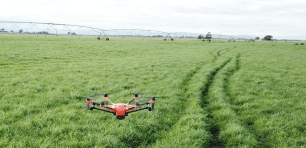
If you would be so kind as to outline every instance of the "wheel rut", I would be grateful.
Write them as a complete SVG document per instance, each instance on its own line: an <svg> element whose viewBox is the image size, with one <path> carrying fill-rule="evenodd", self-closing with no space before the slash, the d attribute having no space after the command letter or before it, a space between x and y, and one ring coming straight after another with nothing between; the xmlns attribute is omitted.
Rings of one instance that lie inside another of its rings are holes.
<svg viewBox="0 0 306 148"><path fill-rule="evenodd" d="M170 141L174 139L170 138L174 136L178 133L186 135L185 139L193 139L191 138L197 135L193 134L189 134L191 131L198 132L199 129L192 129L188 123L194 123L201 124L200 128L203 133L203 137L205 134L206 136L201 143L199 140L190 140L200 145L196 146L204 147L213 146L224 147L225 144L220 141L216 140L208 140L212 138L214 139L218 139L219 131L218 127L216 126L209 127L208 121L206 122L208 113L205 108L208 103L206 97L208 96L209 90L218 72L229 63L233 59L222 55L229 49L221 49L208 53L213 57L211 62L207 63L208 64L201 63L187 74L180 85L180 93L177 94L175 103L176 109L174 109L176 113L172 115L176 117L176 121L171 123L167 129L165 130L160 129L156 134L161 134L165 136L152 140L152 139L146 144L150 147L157 147L161 145L167 145ZM204 85L200 83L195 83L199 81L203 81ZM188 133L185 129L188 129L191 128ZM205 75L205 77L202 76Z"/></svg>
<svg viewBox="0 0 306 148"><path fill-rule="evenodd" d="M202 86L201 91L201 103L200 103L202 108L205 109L205 107L209 106L208 96L209 90L218 72L229 63L232 59L230 58L225 61L219 66L212 71L210 73L207 77L207 82ZM211 126L209 130L212 136L212 140L210 141L209 142L210 147L216 147L220 148L225 147L225 143L220 140L219 136L220 130L218 126L212 122L213 118L211 111L207 111L209 112L208 118L210 118L210 120L208 122Z"/></svg>
<svg viewBox="0 0 306 148"><path fill-rule="evenodd" d="M155 135L151 137L159 137L157 136L156 135L162 135L160 134L164 132L168 133L171 132L172 129L183 116L183 114L188 106L188 104L186 104L186 98L190 98L190 94L188 88L192 79L200 70L205 64L206 63L199 63L194 69L188 72L184 78L179 86L179 93L175 95L176 101L171 104L173 104L172 111L176 114L172 114L172 116L175 116L175 120L177 120L169 124L167 129L159 129L159 131L155 131L154 133L147 133L150 135ZM143 143L146 143L146 145L150 145L153 146L156 142L157 141L162 140L159 138L153 138L146 141L132 146L138 146L136 147L143 145ZM127 146L131 146L131 145L127 143L126 142ZM121 142L125 143L124 141Z"/></svg>
<svg viewBox="0 0 306 148"><path fill-rule="evenodd" d="M239 106L241 106L234 102L235 100L235 99L232 95L230 91L230 84L229 80L236 72L240 70L240 53L236 55L234 66L230 69L228 71L226 75L228 76L224 79L224 90L225 94L229 99L230 104L232 108ZM256 133L253 128L252 130L250 127L251 127L255 124L254 123L253 121L246 123L245 124L244 126L247 127L248 130L256 135ZM257 135L257 143L258 147L264 147L264 141L265 137L258 137ZM237 113L237 112L238 111L234 110L238 117L241 118Z"/></svg>
<svg viewBox="0 0 306 148"><path fill-rule="evenodd" d="M234 147L238 145L245 147L258 147L258 142L255 135L249 130L248 126L244 124L234 109L233 103L234 99L230 92L229 85L230 87L229 80L232 75L240 69L240 54L237 55L227 60L213 71L212 70L210 74L207 78L207 83L203 85L202 92L202 98L201 102L202 108L207 110L209 112L208 116L209 120L208 122L211 126L210 131L212 136L212 140L210 142L210 147Z"/></svg>

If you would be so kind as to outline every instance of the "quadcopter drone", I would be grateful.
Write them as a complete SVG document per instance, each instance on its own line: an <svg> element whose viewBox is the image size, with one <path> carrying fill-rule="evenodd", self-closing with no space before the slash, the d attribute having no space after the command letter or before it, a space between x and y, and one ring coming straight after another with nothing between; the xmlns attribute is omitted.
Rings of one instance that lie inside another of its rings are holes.
<svg viewBox="0 0 306 148"><path fill-rule="evenodd" d="M136 99L138 99L138 93L135 93L135 95L133 99L128 103L127 104L121 103L114 103L108 99L108 94L102 93L97 94L100 95L104 95L104 99L105 99L111 103L113 105L106 105L105 106L104 101L100 101L99 103L91 101L92 98L91 97L87 97L86 104L87 102L87 110L94 110L94 109L111 113L116 116L116 119L120 120L125 119L125 116L128 116L130 112L131 113L147 109L150 111L154 109L154 107L155 97L146 97L151 99L152 100L145 103L141 103L140 101L136 101L136 105L129 105ZM102 108L96 108L95 105L98 105ZM147 107L141 108L142 105L147 105ZM152 107L150 107L150 105L152 102ZM92 104L92 105L90 108L90 104ZM108 110L105 110L106 108ZM103 109L104 107L105 109Z"/></svg>

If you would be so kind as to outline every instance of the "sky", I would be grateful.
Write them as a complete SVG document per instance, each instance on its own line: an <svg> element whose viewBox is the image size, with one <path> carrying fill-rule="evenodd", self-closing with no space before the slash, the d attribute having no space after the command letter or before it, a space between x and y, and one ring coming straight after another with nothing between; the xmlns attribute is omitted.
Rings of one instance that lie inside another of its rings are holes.
<svg viewBox="0 0 306 148"><path fill-rule="evenodd" d="M306 39L306 0L254 0L250 1L246 0L185 0L153 0L149 1L143 0L70 0L3 0L0 4L1 5L0 14L0 21L10 21L31 22L52 23L65 24L86 26L104 29L136 29L155 30L167 32L181 32L200 33L205 34L210 31L212 34L233 35L247 35L258 36L262 38L266 35L271 35L275 38L283 38Z"/></svg>

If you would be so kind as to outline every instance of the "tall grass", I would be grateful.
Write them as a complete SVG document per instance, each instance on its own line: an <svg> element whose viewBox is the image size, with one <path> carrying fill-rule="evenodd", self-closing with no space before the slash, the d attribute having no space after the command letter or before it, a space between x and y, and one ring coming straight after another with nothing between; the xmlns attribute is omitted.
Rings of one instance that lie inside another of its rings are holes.
<svg viewBox="0 0 306 148"><path fill-rule="evenodd" d="M232 42L214 41L210 43L192 40L177 40L173 42L166 42L154 39L112 39L108 42L104 41L98 41L94 38L87 37L73 38L75 37L27 36L0 35L0 62L0 147L215 147L219 146L234 147L305 147L305 118L303 114L305 106L305 58L305 50L303 46L296 46L286 43L264 42ZM112 93L108 97L114 102L128 102L133 97L133 93L144 93L148 96L160 96L157 100L155 110L150 112L144 111L131 114L123 120L116 120L113 115L97 111L87 112L84 96L89 96L98 92Z"/></svg>

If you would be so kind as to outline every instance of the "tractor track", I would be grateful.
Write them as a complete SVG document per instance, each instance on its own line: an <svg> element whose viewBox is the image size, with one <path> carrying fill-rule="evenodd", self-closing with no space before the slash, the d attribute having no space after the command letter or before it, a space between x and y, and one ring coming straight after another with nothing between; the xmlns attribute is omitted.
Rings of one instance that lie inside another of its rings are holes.
<svg viewBox="0 0 306 148"><path fill-rule="evenodd" d="M230 103L231 105L235 105L234 103L234 99L231 94L229 88L230 90L229 85L230 87L229 81L230 77L240 69L240 54L237 54L237 55L234 62L235 62L235 67L233 67L229 72L228 70L227 76L224 80L224 91L227 97L228 96L230 99Z"/></svg>
<svg viewBox="0 0 306 148"><path fill-rule="evenodd" d="M213 58L212 62L218 61L216 60L222 55L220 54L224 51L228 52L226 51L229 51L229 48L224 48L226 49L223 49L211 52L209 54L213 56Z"/></svg>
<svg viewBox="0 0 306 148"><path fill-rule="evenodd" d="M175 102L174 101L173 106L175 106L175 114L171 115L176 117L176 121L175 121L169 125L168 124L168 129L165 130L168 132L170 132L172 128L183 116L182 112L184 112L188 106L188 105L185 104L186 100L190 95L188 92L188 87L191 81L195 74L197 74L201 68L206 64L204 63L199 63L195 68L186 74L185 78L184 78L179 86L183 86L178 88L183 91L181 91L177 94L175 98L177 98ZM138 147L142 145L144 144L142 143L146 143L146 145L151 145L155 144L158 139L154 138L152 138L147 141L143 142L143 141L136 144L131 144L131 142L124 141L120 141L125 144L129 147ZM158 131L153 131L150 133L146 133L150 135L155 134L159 135L160 133L158 132L162 132L166 129L158 129ZM154 137L156 136L151 136Z"/></svg>
<svg viewBox="0 0 306 148"><path fill-rule="evenodd" d="M240 53L238 53L235 59L235 63L234 67L233 67L228 71L227 76L224 80L224 90L225 94L229 99L230 105L234 108L241 105L234 103L234 98L230 92L230 84L229 80L236 72L240 70ZM257 139L258 147L264 147L264 141L265 137L258 137L257 135ZM253 128L252 130L250 127L254 125L254 122L248 122L247 124L246 122L244 126L248 128L248 130L252 132L256 135L256 133ZM233 109L239 118L240 118L240 116L237 112L237 110Z"/></svg>
<svg viewBox="0 0 306 148"><path fill-rule="evenodd" d="M181 108L180 112L180 116L177 117L177 121L172 124L167 132L168 137L174 134L169 134L173 132L175 133L175 128L176 130L177 126L182 128L180 124L185 121L187 116L189 116L187 112L188 107L190 107L190 101L186 100L186 98L190 98L192 93L195 93L191 90L188 89L190 89L191 81L196 81L194 77L196 74L198 77L200 71L205 67L206 63L199 63L199 65L193 70L191 70L183 80L181 84L181 93L178 94L177 98L178 98L175 104L185 104L183 106L179 105L179 108ZM227 64L232 59L228 58L230 59L225 60L222 64L209 73L208 78L207 84L206 82L204 86L205 88L203 92L202 90L202 94L206 94L207 95L209 88L217 72ZM226 50L227 49L223 49L221 50L213 51L209 53L209 54L213 56L212 61L206 64L208 64L215 63L219 58L221 56L221 52ZM150 142L149 145L154 146L152 145L158 141L158 143L161 143L166 142L161 139L157 139L155 140ZM206 110L200 105L199 106L204 110L202 111ZM199 90L200 91L201 90L200 85ZM203 114L202 116L207 116ZM167 138L170 139L172 138Z"/></svg>
<svg viewBox="0 0 306 148"><path fill-rule="evenodd" d="M179 92L176 96L175 98L177 98L173 105L177 107L173 110L176 110L174 116L176 117L176 121L175 121L170 124L169 124L167 129L158 129L158 131L147 133L150 135L159 135L161 131L162 132L171 133L175 129L177 124L179 125L184 119L186 115L188 116L186 112L188 105L189 107L188 102L186 105L186 98L190 98L192 93L190 89L191 82L194 78L195 74L196 76L206 64L207 63L199 63L195 68L186 74L185 78L184 78L179 86L180 91ZM232 60L232 58L228 58L225 60L215 68L208 74L206 79L207 79L206 83L200 88L198 89L200 90L202 95L201 97L200 107L201 109L201 106L204 111L206 109L204 108L208 103L206 102L209 90L210 87L214 80L215 75ZM225 144L220 141L218 137L219 135L219 129L214 126L210 127L210 132L214 140L210 141L208 145L213 146L224 147ZM132 145L123 141L120 141L131 147L138 147L144 144L149 145L154 147L154 145L157 141L160 143L162 139L159 138L157 139L154 138L144 142L135 143ZM213 64L223 55L221 53L228 51L230 49L226 48L228 49L223 49L215 51L208 53L214 56L211 62L209 62ZM151 137L155 137L157 136L153 136Z"/></svg>
<svg viewBox="0 0 306 148"><path fill-rule="evenodd" d="M201 95L202 93L201 100L201 106L204 110L205 108L205 107L209 106L208 96L209 90L215 78L215 77L219 71L220 70L228 64L232 59L230 58L225 61L219 66L212 71L210 73L207 77L207 83L204 84L201 89ZM210 147L216 147L220 148L225 147L225 142L224 144L221 140L220 142L219 135L220 131L219 127L212 123L213 118L211 114L212 114L211 111L207 111L209 112L208 118L210 118L209 124L211 124L210 130L209 128L211 134L213 138L209 143L210 145Z"/></svg>
<svg viewBox="0 0 306 148"><path fill-rule="evenodd" d="M249 127L242 122L241 118L236 112L233 108L235 108L234 99L230 92L230 85L229 81L230 77L240 69L240 55L239 52L236 56L228 59L212 71L210 73L207 78L207 83L203 85L202 90L202 95L201 102L202 108L207 110L209 112L208 117L210 119L208 122L211 126L210 131L213 138L210 142L210 147L228 147L235 146L232 144L238 144L242 146L251 147L255 147L259 146L258 143L262 143L257 138L257 142L254 134L250 131ZM232 130L236 128L240 130ZM217 52L218 55L221 52ZM222 134L222 137L219 136Z"/></svg>

